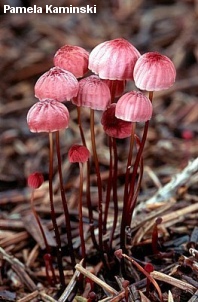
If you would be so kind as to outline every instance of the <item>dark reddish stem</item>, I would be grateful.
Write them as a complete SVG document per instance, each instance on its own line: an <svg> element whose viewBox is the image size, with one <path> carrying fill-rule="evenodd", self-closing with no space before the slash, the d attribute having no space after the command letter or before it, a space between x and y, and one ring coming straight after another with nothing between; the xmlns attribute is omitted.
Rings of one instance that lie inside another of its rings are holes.
<svg viewBox="0 0 198 302"><path fill-rule="evenodd" d="M81 107L77 107L79 106L75 107L77 108L77 116L78 124L80 132L82 142L85 147L86 147L86 142L82 126L81 117Z"/></svg>
<svg viewBox="0 0 198 302"><path fill-rule="evenodd" d="M131 203L134 193L135 184L136 180L137 174L138 169L144 147L147 135L149 123L149 121L148 120L145 124L144 131L140 147L137 154L134 164L132 175L130 183L130 187L128 199L127 204L127 209L130 209L131 207ZM130 225L131 219L131 214L129 210L127 217L127 225Z"/></svg>
<svg viewBox="0 0 198 302"><path fill-rule="evenodd" d="M60 142L59 131L57 131L56 134L56 149L58 164L59 179L61 195L62 203L65 217L66 229L67 236L68 242L68 247L73 268L74 269L76 263L75 262L75 258L72 240L72 235L71 228L70 217L67 204L63 182L62 169L62 165L60 149Z"/></svg>
<svg viewBox="0 0 198 302"><path fill-rule="evenodd" d="M92 147L96 173L97 178L98 196L98 210L99 216L98 221L99 239L99 247L101 251L103 250L102 231L102 226L103 221L102 216L102 182L100 172L98 157L96 147L95 137L94 124L94 110L92 109L90 109L90 121L91 137Z"/></svg>
<svg viewBox="0 0 198 302"><path fill-rule="evenodd" d="M112 229L110 237L110 242L109 244L111 250L113 238L116 228L118 216L118 202L117 185L117 179L118 161L117 150L116 139L114 138L112 138L113 149L114 157L113 175L113 194L114 212L114 217Z"/></svg>
<svg viewBox="0 0 198 302"><path fill-rule="evenodd" d="M98 245L95 237L94 230L93 216L91 199L90 188L90 161L88 158L87 164L87 168L86 187L86 196L87 204L89 219L90 230L91 238L94 246L98 251ZM81 107L78 107L77 105L77 116L78 124L80 132L82 142L85 147L87 147L83 129L82 127L81 116Z"/></svg>
<svg viewBox="0 0 198 302"><path fill-rule="evenodd" d="M132 123L132 127L130 139L129 151L128 156L126 169L125 178L124 194L123 203L122 219L121 226L121 236L120 240L121 242L121 246L124 250L125 246L125 232L126 224L123 222L126 221L127 211L127 205L129 186L129 179L132 162L133 151L134 143L134 135L135 131L136 123Z"/></svg>
<svg viewBox="0 0 198 302"><path fill-rule="evenodd" d="M128 193L129 185L129 178L132 162L133 151L134 141L134 137L136 125L136 123L132 123L132 127L130 139L129 153L128 155L126 171L125 176L125 180L124 197L124 206L127 202Z"/></svg>
<svg viewBox="0 0 198 302"><path fill-rule="evenodd" d="M130 183L130 188L127 200L124 204L123 211L121 227L121 247L125 249L125 232L126 226L130 226L131 222L132 214L137 198L136 194L137 195L139 191L139 188L141 184L141 182L137 183L137 189L135 192L135 187L137 174L139 163L140 163L143 150L145 141L146 139L148 128L149 122L148 120L145 124L144 132L141 144L140 145L135 161L131 178ZM143 170L143 166L142 164L141 176L140 181L142 178Z"/></svg>
<svg viewBox="0 0 198 302"><path fill-rule="evenodd" d="M31 209L34 216L36 220L43 238L47 253L47 254L51 256L51 251L45 235L45 233L42 226L39 218L34 206L34 190L32 190L31 199ZM53 284L54 286L57 282L54 270L52 263L52 257L50 257L48 263L48 265L46 265L46 273L49 284L53 286ZM53 281L49 275L49 268L50 268L52 275ZM44 259L45 261L45 258Z"/></svg>
<svg viewBox="0 0 198 302"><path fill-rule="evenodd" d="M112 80L111 83L110 87L111 97L111 102L112 104L115 100L116 86L116 81Z"/></svg>
<svg viewBox="0 0 198 302"><path fill-rule="evenodd" d="M160 218L159 216L155 221L153 228L152 235L152 246L153 254L157 255L158 254L160 253L158 249L158 238L159 240L158 231L158 225L161 224L162 220L161 216Z"/></svg>
<svg viewBox="0 0 198 302"><path fill-rule="evenodd" d="M108 207L106 207L106 218L108 215L108 211L111 195L111 190L113 187L113 194L114 212L114 216L112 229L109 242L109 247L111 250L113 238L117 223L118 213L118 206L117 187L117 165L118 161L117 150L116 139L110 137L109 140L109 152L110 156L109 175L107 189L107 198L109 198L108 203ZM110 87L111 97L111 102L112 104L115 100L116 86L116 81L112 80L111 83ZM112 158L112 152L113 154L113 161ZM113 148L113 153L112 151Z"/></svg>
<svg viewBox="0 0 198 302"><path fill-rule="evenodd" d="M80 172L80 176L79 193L79 201L78 205L79 217L79 233L81 241L81 248L82 258L84 259L86 255L85 244L84 236L83 223L83 217L82 208L83 204L82 203L83 185L83 164L81 163L79 163Z"/></svg>
<svg viewBox="0 0 198 302"><path fill-rule="evenodd" d="M136 204L137 198L139 193L142 180L143 174L143 159L141 156L139 164L139 174L137 182L133 196L130 202L130 216L132 217L133 212ZM138 137L135 134L136 143L140 146L141 143Z"/></svg>
<svg viewBox="0 0 198 302"><path fill-rule="evenodd" d="M63 271L62 256L62 251L60 235L58 227L56 220L56 215L54 207L53 196L53 136L51 132L49 134L49 142L50 146L49 153L49 194L50 198L51 216L52 222L55 234L55 238L57 246L56 245L57 253L57 260L60 278L60 282L63 288L65 285L65 280Z"/></svg>
<svg viewBox="0 0 198 302"><path fill-rule="evenodd" d="M126 203L126 207L123 207L123 213L122 217L123 217L121 225L121 245L124 249L125 248L124 243L125 234L125 230L126 226L130 226L132 217L132 210L134 209L137 198L134 198L135 190L136 180L139 164L141 160L143 151L147 136L149 124L149 120L145 122L145 124L142 139L140 143L140 146L137 153L133 168L132 176L131 176L129 193L128 198ZM149 92L149 98L152 103L153 93L153 92ZM139 182L138 186L140 187L141 184ZM133 203L133 204L130 203L134 202Z"/></svg>
<svg viewBox="0 0 198 302"><path fill-rule="evenodd" d="M107 222L109 206L111 197L112 182L113 172L113 160L112 143L112 139L113 138L109 137L109 153L110 157L109 168L109 173L107 187L106 195L105 208L104 212L103 227L103 233L106 234L107 228Z"/></svg>
<svg viewBox="0 0 198 302"><path fill-rule="evenodd" d="M52 263L52 258L51 254L48 253L44 255L44 259L46 272L47 279L50 285L53 286L57 283L57 282L54 270ZM49 271L51 271L53 279L53 281L52 281Z"/></svg>
<svg viewBox="0 0 198 302"><path fill-rule="evenodd" d="M163 298L161 290L158 284L152 276L139 264L132 258L125 254L123 254L121 250L118 250L119 254L120 255L115 255L120 257L119 258L125 257L123 258L125 258L133 264L140 272L144 274L147 278L154 286L156 290L157 291L161 302L163 302Z"/></svg>
<svg viewBox="0 0 198 302"><path fill-rule="evenodd" d="M144 270L148 273L150 274L150 273L154 271L154 268L152 264L148 263L144 266ZM149 296L150 286L151 281L147 278L146 291L147 298Z"/></svg>

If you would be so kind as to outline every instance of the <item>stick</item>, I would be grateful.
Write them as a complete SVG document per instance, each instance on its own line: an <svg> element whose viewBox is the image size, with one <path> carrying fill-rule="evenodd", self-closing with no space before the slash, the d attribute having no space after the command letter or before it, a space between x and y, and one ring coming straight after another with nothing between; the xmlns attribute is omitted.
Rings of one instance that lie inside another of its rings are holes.
<svg viewBox="0 0 198 302"><path fill-rule="evenodd" d="M30 277L25 270L25 266L16 258L7 254L5 250L4 249L0 247L0 254L2 254L4 259L11 264L12 268L16 273L19 277L22 282L27 286L30 291L34 291L37 290L37 287L33 280Z"/></svg>
<svg viewBox="0 0 198 302"><path fill-rule="evenodd" d="M189 179L194 173L198 172L198 158L196 158L187 165L181 172L177 174L172 178L170 182L160 189L159 189L155 195L148 200L147 200L145 204L148 205L149 205L166 201L167 200L172 197L174 197L178 188L186 183Z"/></svg>
<svg viewBox="0 0 198 302"><path fill-rule="evenodd" d="M76 280L80 274L80 272L76 270L73 275L73 276L70 281L66 288L65 289L61 296L58 300L58 302L63 302L67 301L67 300L73 289L76 283Z"/></svg>
<svg viewBox="0 0 198 302"><path fill-rule="evenodd" d="M186 283L187 282L182 281L170 276L160 272L154 271L149 274L154 278L154 279L165 282L172 285L177 287L183 290L185 290L191 293L192 294L194 294L196 290L196 288L190 284Z"/></svg>
<svg viewBox="0 0 198 302"><path fill-rule="evenodd" d="M118 295L118 292L113 288L106 283L90 272L88 271L84 268L83 268L81 264L77 264L75 267L77 270L85 276L92 280L92 281L96 283L106 290L108 292L113 295Z"/></svg>

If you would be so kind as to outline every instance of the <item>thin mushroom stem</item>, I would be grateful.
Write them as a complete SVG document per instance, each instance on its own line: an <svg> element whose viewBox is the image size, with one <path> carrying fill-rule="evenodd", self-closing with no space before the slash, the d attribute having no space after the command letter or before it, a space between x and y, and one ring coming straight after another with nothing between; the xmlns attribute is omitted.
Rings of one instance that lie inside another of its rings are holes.
<svg viewBox="0 0 198 302"><path fill-rule="evenodd" d="M70 254L72 265L74 270L75 263L76 265L72 239L71 227L69 211L68 209L67 202L64 189L62 171L62 166L60 150L60 142L59 131L57 131L56 134L56 149L58 164L58 169L60 186L61 196L64 213L65 216L66 230L68 242L68 247Z"/></svg>
<svg viewBox="0 0 198 302"><path fill-rule="evenodd" d="M129 194L127 199L126 208L126 215L125 219L122 220L121 229L121 240L123 244L123 240L126 226L130 226L132 217L132 212L135 206L135 204L131 205L132 201L135 202L137 198L134 198L135 190L135 186L136 180L139 164L141 160L147 136L149 125L149 120L145 122L143 134L137 154L135 160L133 168L132 177L131 175ZM153 96L153 92L149 92L149 98L152 103ZM139 182L138 186L140 187L141 184Z"/></svg>
<svg viewBox="0 0 198 302"><path fill-rule="evenodd" d="M88 158L87 164L87 168L86 187L86 196L89 219L90 231L92 241L95 248L98 249L98 245L95 237L94 230L93 215L91 199L90 188L90 161ZM84 133L81 120L81 107L77 106L77 116L78 124L80 132L82 142L85 147L87 147Z"/></svg>
<svg viewBox="0 0 198 302"><path fill-rule="evenodd" d="M98 210L99 216L98 221L99 239L99 247L101 251L103 250L102 231L102 190L102 184L100 172L98 157L96 149L95 135L94 126L94 110L92 109L90 109L90 121L91 137L92 147L96 173L97 178L98 196Z"/></svg>
<svg viewBox="0 0 198 302"><path fill-rule="evenodd" d="M110 157L109 164L109 173L106 192L105 208L104 212L103 227L103 234L106 234L107 229L107 225L108 211L110 202L111 194L112 185L113 169L113 160L112 139L113 138L109 137L109 153Z"/></svg>
<svg viewBox="0 0 198 302"><path fill-rule="evenodd" d="M141 265L137 263L134 259L123 253L122 252L121 250L119 250L115 252L119 252L119 257L123 257L129 261L135 266L136 266L137 269L144 274L147 278L154 286L159 296L161 302L163 302L163 298L161 290L158 284L152 276L146 271L145 270Z"/></svg>
<svg viewBox="0 0 198 302"><path fill-rule="evenodd" d="M144 131L141 143L137 154L136 157L134 164L132 175L130 183L130 187L128 199L127 204L127 209L130 209L131 207L131 203L134 193L135 184L136 180L137 173L139 165L139 163L141 159L144 147L147 135L149 123L149 121L146 121L145 124ZM132 213L131 214L130 211L126 213L130 214L128 215L127 216L127 222L126 220L127 225L130 225Z"/></svg>
<svg viewBox="0 0 198 302"><path fill-rule="evenodd" d="M117 187L117 183L118 165L118 159L117 150L116 139L114 138L112 138L113 151L114 157L113 174L113 194L114 212L114 216L112 229L110 237L110 239L109 243L110 249L112 248L112 244L113 238L116 228L118 216L118 202Z"/></svg>
<svg viewBox="0 0 198 302"><path fill-rule="evenodd" d="M81 116L81 107L77 106L76 105L77 111L77 117L78 125L80 132L82 142L85 147L86 147L86 142L84 132L82 127Z"/></svg>
<svg viewBox="0 0 198 302"><path fill-rule="evenodd" d="M60 235L56 219L56 215L54 207L53 196L53 182L52 184L53 176L53 136L52 132L49 132L49 146L50 144L49 153L49 194L50 198L51 216L52 222L55 234L55 238L57 246L56 245L57 255L57 259L59 274L60 278L60 282L63 287L65 286L65 280L63 271L62 256L62 251Z"/></svg>
<svg viewBox="0 0 198 302"><path fill-rule="evenodd" d="M130 203L130 215L132 216L136 203L137 199L140 189L142 179L143 175L143 159L141 156L139 164L139 175L138 177L136 186L133 197ZM137 136L136 134L135 136L136 142L140 147L140 143L141 143L138 137Z"/></svg>
<svg viewBox="0 0 198 302"><path fill-rule="evenodd" d="M81 247L82 259L85 259L86 254L85 245L84 233L83 226L83 217L82 206L82 202L83 184L83 164L79 162L80 176L79 193L79 201L78 205L79 217L79 231L81 242Z"/></svg>
<svg viewBox="0 0 198 302"><path fill-rule="evenodd" d="M159 237L158 232L158 225L162 222L162 218L161 217L157 217L159 218L155 218L157 219L155 220L152 232L152 246L153 254L155 255L159 254L160 256L160 252L158 248L158 241Z"/></svg>
<svg viewBox="0 0 198 302"><path fill-rule="evenodd" d="M121 236L120 240L121 242L121 246L124 250L125 246L125 230L126 226L124 223L125 220L126 222L127 210L127 203L129 187L129 178L132 161L133 152L134 142L134 136L136 125L136 123L132 123L132 126L130 140L129 150L127 162L125 177L124 195L123 202L122 218L121 229Z"/></svg>
<svg viewBox="0 0 198 302"><path fill-rule="evenodd" d="M109 168L108 189L107 194L108 192L107 199L109 196L108 206L106 209L106 220L107 218L109 205L111 194L111 189L113 189L113 194L114 212L114 216L112 229L109 242L109 247L111 250L113 238L117 223L118 215L118 206L117 187L117 168L118 160L117 151L117 147L115 138L110 137L109 139L109 143L110 163ZM110 87L111 97L111 104L115 101L116 89L116 81L112 80L111 83ZM113 156L113 161L112 159Z"/></svg>
<svg viewBox="0 0 198 302"><path fill-rule="evenodd" d="M116 81L112 80L111 83L110 89L111 95L111 102L112 104L115 100L116 88Z"/></svg>
<svg viewBox="0 0 198 302"><path fill-rule="evenodd" d="M127 200L128 192L129 180L130 170L132 162L133 151L134 141L134 137L136 125L136 123L132 123L132 126L130 140L129 151L128 155L126 171L125 175L125 179L124 196L124 204L126 204Z"/></svg>

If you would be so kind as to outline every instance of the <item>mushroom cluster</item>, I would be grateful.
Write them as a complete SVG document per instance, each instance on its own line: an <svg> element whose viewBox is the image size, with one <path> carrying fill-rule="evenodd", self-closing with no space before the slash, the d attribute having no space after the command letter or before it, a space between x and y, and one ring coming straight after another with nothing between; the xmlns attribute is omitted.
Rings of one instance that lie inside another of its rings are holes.
<svg viewBox="0 0 198 302"><path fill-rule="evenodd" d="M69 163L79 163L79 191L78 195L79 225L79 231L81 243L80 249L82 258L86 258L86 252L83 215L82 206L86 202L88 210L90 237L95 248L100 251L100 255L113 249L112 244L117 226L118 214L118 166L117 139L128 139L129 148L125 176L125 184L123 194L122 219L120 225L120 247L125 249L125 228L130 225L140 188L143 171L143 152L148 130L149 122L153 113L153 92L170 88L175 81L176 71L173 63L168 57L157 52L149 52L141 55L139 51L128 41L123 38L117 38L99 44L89 53L80 46L64 45L54 55L54 67L44 73L37 81L34 88L35 96L38 100L29 110L27 116L27 123L31 132L47 132L49 136L49 191L52 221L57 245L57 259L61 285L65 284L63 271L61 235L57 223L53 199L54 193L53 189L54 149L55 143L61 196L65 218L65 222L69 254L71 258L71 263L74 268L76 262L72 238L69 208L67 202L63 180L59 132L69 128L70 111L67 107L69 101L77 111L77 118L81 140L81 144L74 144L68 151L68 157ZM109 156L109 173L106 184L106 197L104 203L104 186L100 171L100 162L98 156L98 146L96 138L95 110L100 111L102 129L108 138ZM98 237L94 231L93 217L90 185L91 187L90 166L92 162L95 168L97 192L98 230ZM90 145L93 150L88 151L86 138L83 129L82 107L90 111ZM114 216L111 232L108 242L104 244L103 236L107 234L107 220L110 201L113 202ZM32 174L28 181L30 187L35 188L39 187L43 180L40 174ZM136 123L143 123L141 138L136 133ZM127 83L132 81L136 88L129 92ZM83 184L86 178L86 195ZM84 171L86 165L86 176Z"/></svg>

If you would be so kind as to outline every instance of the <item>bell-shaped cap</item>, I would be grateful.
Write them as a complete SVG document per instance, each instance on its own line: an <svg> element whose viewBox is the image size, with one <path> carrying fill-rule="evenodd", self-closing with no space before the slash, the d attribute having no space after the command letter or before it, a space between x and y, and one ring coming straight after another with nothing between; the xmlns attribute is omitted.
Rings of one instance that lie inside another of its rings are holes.
<svg viewBox="0 0 198 302"><path fill-rule="evenodd" d="M68 45L64 45L55 53L54 60L54 65L70 72L77 78L83 77L88 71L88 63L89 53L83 48L78 46Z"/></svg>
<svg viewBox="0 0 198 302"><path fill-rule="evenodd" d="M74 145L70 148L68 153L69 161L73 163L77 163L75 162L82 163L87 162L89 158L90 154L89 150L85 146L76 144L77 145Z"/></svg>
<svg viewBox="0 0 198 302"><path fill-rule="evenodd" d="M105 110L110 104L111 97L109 88L106 83L102 81L99 77L95 75L92 75L88 77L80 80L79 83L79 89L77 97L72 99L72 101L75 105L80 106L88 107L95 110Z"/></svg>
<svg viewBox="0 0 198 302"><path fill-rule="evenodd" d="M40 100L48 99L52 99L61 102L70 100L77 95L78 91L78 82L75 76L70 72L62 69L58 67L53 67L48 71L41 76L37 81L35 85L35 97L36 97Z"/></svg>
<svg viewBox="0 0 198 302"><path fill-rule="evenodd" d="M27 121L29 128L31 132L53 132L58 131L62 129L68 128L69 120L69 114L68 110L65 105L61 103L54 100L51 100L47 99L42 101L40 101L34 104L29 110L27 116Z"/></svg>
<svg viewBox="0 0 198 302"><path fill-rule="evenodd" d="M172 86L175 81L176 76L176 72L175 67L172 61L168 57L157 52L149 52L142 55L137 61L134 68L134 74L133 72L135 84L139 89L149 91L158 91L162 90L167 89Z"/></svg>
<svg viewBox="0 0 198 302"><path fill-rule="evenodd" d="M112 91L114 90L115 95L113 96L117 97L121 96L123 94L126 84L126 80L113 80L103 79L103 80L108 86L111 92Z"/></svg>
<svg viewBox="0 0 198 302"><path fill-rule="evenodd" d="M135 91L132 91L127 93L120 97L116 105L116 108L115 113L116 117L122 119L126 121L135 122L144 122L151 119L152 113L152 106L151 102L143 93Z"/></svg>
<svg viewBox="0 0 198 302"><path fill-rule="evenodd" d="M27 183L30 188L35 189L39 188L43 183L44 182L44 178L42 173L38 172L35 172L33 173L28 176Z"/></svg>
<svg viewBox="0 0 198 302"><path fill-rule="evenodd" d="M111 137L122 139L130 136L131 134L132 127L132 123L118 118L115 115L115 111L116 105L117 104L113 103L102 113L101 123L106 134Z"/></svg>
<svg viewBox="0 0 198 302"><path fill-rule="evenodd" d="M113 40L103 42L96 46L91 52L89 58L89 64L88 66L90 70L99 75L99 77L103 79L118 80L133 80L133 72L134 66L137 60L140 56L139 51L130 43L126 40L122 38L118 38Z"/></svg>

